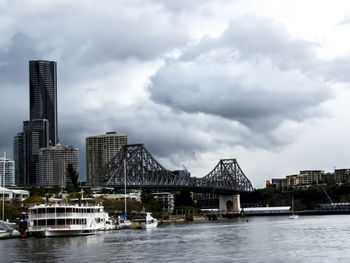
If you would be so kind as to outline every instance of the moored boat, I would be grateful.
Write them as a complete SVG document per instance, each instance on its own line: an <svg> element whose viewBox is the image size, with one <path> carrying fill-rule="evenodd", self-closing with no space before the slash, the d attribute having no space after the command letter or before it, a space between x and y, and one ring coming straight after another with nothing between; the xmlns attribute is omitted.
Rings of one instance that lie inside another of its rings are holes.
<svg viewBox="0 0 350 263"><path fill-rule="evenodd" d="M157 219L153 218L151 214L152 213L147 212L146 215L146 221L145 228L147 229L156 228L158 226L158 222Z"/></svg>
<svg viewBox="0 0 350 263"><path fill-rule="evenodd" d="M132 222L132 228L143 229L150 229L155 228L158 226L158 222L156 218L153 218L150 212L145 212L147 213L142 213L142 214L135 217Z"/></svg>
<svg viewBox="0 0 350 263"><path fill-rule="evenodd" d="M102 206L89 206L67 205L62 205L54 204L52 205L36 205L29 208L28 225L28 229L27 231L29 235L46 237L57 236L87 235L95 234L99 230L104 230L106 226L105 223L108 216L104 211Z"/></svg>
<svg viewBox="0 0 350 263"><path fill-rule="evenodd" d="M12 233L12 231L1 229L0 230L0 239L8 238L11 237Z"/></svg>

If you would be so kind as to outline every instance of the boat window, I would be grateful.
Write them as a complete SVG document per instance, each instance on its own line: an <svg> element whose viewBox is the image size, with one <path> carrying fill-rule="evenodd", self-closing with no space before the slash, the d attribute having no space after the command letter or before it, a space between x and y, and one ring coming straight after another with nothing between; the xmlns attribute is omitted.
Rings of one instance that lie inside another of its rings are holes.
<svg viewBox="0 0 350 263"><path fill-rule="evenodd" d="M34 226L38 226L38 220L34 220Z"/></svg>
<svg viewBox="0 0 350 263"><path fill-rule="evenodd" d="M72 219L67 219L66 222L67 225L71 225L72 223Z"/></svg>
<svg viewBox="0 0 350 263"><path fill-rule="evenodd" d="M63 219L57 219L57 225L65 225L65 220Z"/></svg>
<svg viewBox="0 0 350 263"><path fill-rule="evenodd" d="M55 208L48 208L47 211L47 213L55 213Z"/></svg>
<svg viewBox="0 0 350 263"><path fill-rule="evenodd" d="M65 208L57 208L57 213L64 213L65 212Z"/></svg>
<svg viewBox="0 0 350 263"><path fill-rule="evenodd" d="M55 225L55 220L53 219L48 219L47 221L47 225Z"/></svg>
<svg viewBox="0 0 350 263"><path fill-rule="evenodd" d="M72 208L67 208L66 211L68 213L72 213Z"/></svg>
<svg viewBox="0 0 350 263"><path fill-rule="evenodd" d="M44 214L45 212L45 208L39 208L38 211L39 214Z"/></svg>
<svg viewBox="0 0 350 263"><path fill-rule="evenodd" d="M38 220L38 224L39 226L43 226L46 225L46 221L44 220Z"/></svg>

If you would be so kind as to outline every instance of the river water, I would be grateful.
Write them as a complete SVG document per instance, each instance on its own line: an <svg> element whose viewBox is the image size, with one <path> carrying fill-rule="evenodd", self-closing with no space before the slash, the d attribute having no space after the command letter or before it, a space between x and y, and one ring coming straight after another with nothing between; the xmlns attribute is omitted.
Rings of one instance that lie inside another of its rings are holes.
<svg viewBox="0 0 350 263"><path fill-rule="evenodd" d="M291 221L288 216L264 217L248 217L234 220L163 225L151 230L124 230L101 233L91 236L15 239L0 240L0 262L103 262L299 262L350 262L350 215L334 215L332 216L303 216Z"/></svg>

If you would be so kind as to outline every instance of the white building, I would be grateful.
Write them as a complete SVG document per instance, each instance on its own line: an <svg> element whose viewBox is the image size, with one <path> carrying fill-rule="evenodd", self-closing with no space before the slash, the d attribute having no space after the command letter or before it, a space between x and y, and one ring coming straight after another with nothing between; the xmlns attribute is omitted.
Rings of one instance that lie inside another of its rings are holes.
<svg viewBox="0 0 350 263"><path fill-rule="evenodd" d="M8 189L6 188L0 187L0 199L2 199L3 194L4 196L4 200L7 201L11 201L15 199L20 200L18 201L23 201L30 196L29 191L24 190L20 190L16 189L17 190L12 189Z"/></svg>
<svg viewBox="0 0 350 263"><path fill-rule="evenodd" d="M175 208L174 195L169 192L161 192L159 193L152 193L152 195L155 200L159 204L163 211L168 213L171 214Z"/></svg>
<svg viewBox="0 0 350 263"><path fill-rule="evenodd" d="M15 162L8 159L5 160L5 185L4 184L3 176L4 170L4 158L2 157L0 157L0 175L1 181L0 186L11 186L15 186Z"/></svg>

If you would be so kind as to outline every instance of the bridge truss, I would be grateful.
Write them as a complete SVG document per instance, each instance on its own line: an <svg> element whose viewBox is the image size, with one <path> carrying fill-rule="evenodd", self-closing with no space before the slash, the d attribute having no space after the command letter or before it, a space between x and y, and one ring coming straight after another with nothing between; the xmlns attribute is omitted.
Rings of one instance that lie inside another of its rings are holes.
<svg viewBox="0 0 350 263"><path fill-rule="evenodd" d="M151 154L142 144L135 144L131 145L126 145L113 157L109 163L95 174L93 184L98 185L112 186L118 188L123 188L125 184L124 161L125 159L126 181L127 188L146 188L162 190L188 190L196 192L217 193L225 193L248 192L253 190L252 184L242 171L235 159L230 159L220 160L216 167L207 175L202 178L192 177L188 174L184 176L177 175L164 168Z"/></svg>

